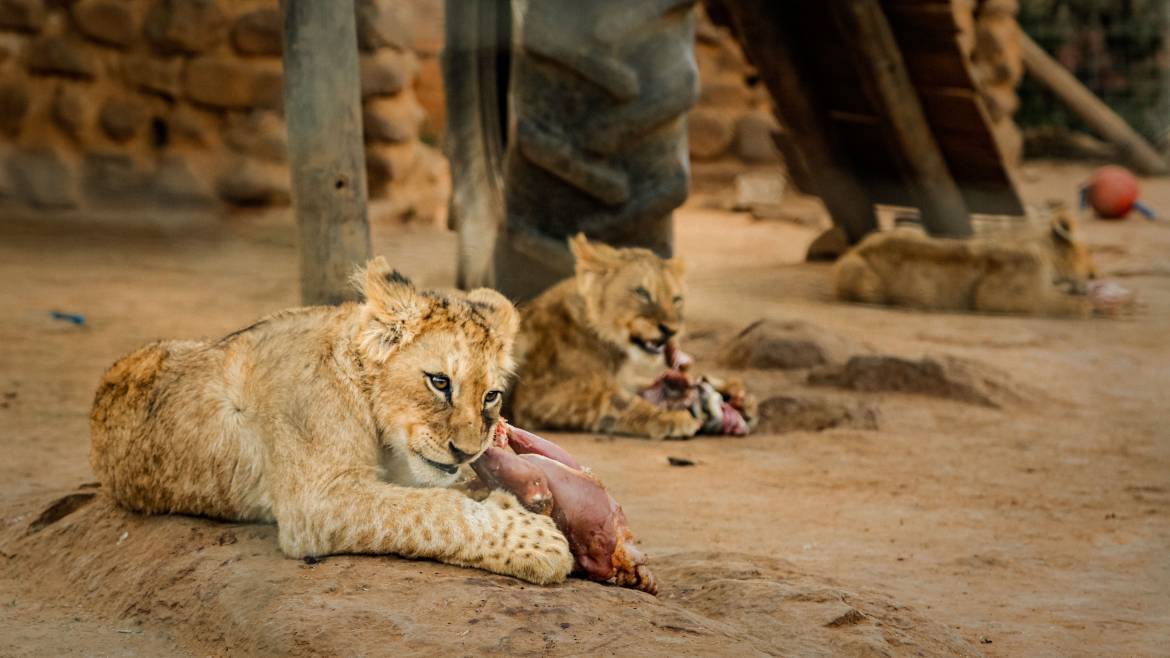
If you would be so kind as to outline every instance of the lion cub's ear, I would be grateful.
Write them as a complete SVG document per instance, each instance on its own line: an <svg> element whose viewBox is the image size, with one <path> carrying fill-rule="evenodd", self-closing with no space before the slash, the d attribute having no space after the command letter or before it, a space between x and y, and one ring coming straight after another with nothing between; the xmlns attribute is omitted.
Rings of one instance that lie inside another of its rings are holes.
<svg viewBox="0 0 1170 658"><path fill-rule="evenodd" d="M470 291L467 295L468 302L476 306L487 320L492 331L498 334L506 341L510 341L519 329L520 317L512 303L505 297L495 290L488 288L480 288Z"/></svg>
<svg viewBox="0 0 1170 658"><path fill-rule="evenodd" d="M1074 237L1076 230L1076 223L1072 216L1066 211L1062 211L1054 214L1051 220L1051 230L1053 238L1059 243L1065 243L1070 244L1074 242Z"/></svg>
<svg viewBox="0 0 1170 658"><path fill-rule="evenodd" d="M620 262L620 256L618 251L612 247L600 242L590 242L583 233L579 233L569 239L569 248L575 259L577 273L589 272L596 273L602 273L616 267Z"/></svg>
<svg viewBox="0 0 1170 658"><path fill-rule="evenodd" d="M411 341L417 332L417 326L429 302L417 293L412 282L396 270L392 270L384 258L380 256L373 259L362 269L355 273L354 282L363 292L369 320L361 341L363 350L375 361L385 360L395 349Z"/></svg>
<svg viewBox="0 0 1170 658"><path fill-rule="evenodd" d="M666 268L670 271L677 277L681 279L685 275L686 269L685 261L680 258L676 257L675 258L671 258L664 261Z"/></svg>

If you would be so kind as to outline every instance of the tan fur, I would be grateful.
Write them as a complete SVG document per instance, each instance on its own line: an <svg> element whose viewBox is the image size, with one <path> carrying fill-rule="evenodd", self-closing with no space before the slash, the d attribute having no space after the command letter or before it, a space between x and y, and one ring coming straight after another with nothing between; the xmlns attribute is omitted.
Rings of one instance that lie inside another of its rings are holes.
<svg viewBox="0 0 1170 658"><path fill-rule="evenodd" d="M949 310L1065 316L1086 316L1092 314L1092 304L1084 294L1088 280L1095 277L1095 270L1087 248L1077 240L1075 222L1065 212L1058 212L1045 229L962 240L932 238L915 229L903 228L872 234L839 259L834 270L835 295L842 300L934 310Z"/></svg>
<svg viewBox="0 0 1170 658"><path fill-rule="evenodd" d="M650 404L636 393L665 370L665 358L646 349L660 346L683 329L683 264L677 260L665 260L644 249L616 249L600 243L591 243L580 234L569 242L577 264L575 275L543 293L524 310L518 349L520 373L512 394L512 414L520 426L613 433L658 438L694 436L701 424L686 411L667 411Z"/></svg>
<svg viewBox="0 0 1170 658"><path fill-rule="evenodd" d="M162 342L148 345L118 361L102 378L91 415L92 465L107 491L123 506L146 513L183 513L278 524L280 549L291 557L346 553L391 553L477 567L543 584L563 581L574 564L566 541L550 518L526 512L509 493L496 492L480 503L448 487L461 477L429 464L464 465L489 446L499 414L500 396L510 372L512 347L519 316L508 301L490 289L461 293L418 292L380 259L373 260L360 279L367 300L362 303L284 311L214 342ZM426 373L448 376L447 394Z"/></svg>

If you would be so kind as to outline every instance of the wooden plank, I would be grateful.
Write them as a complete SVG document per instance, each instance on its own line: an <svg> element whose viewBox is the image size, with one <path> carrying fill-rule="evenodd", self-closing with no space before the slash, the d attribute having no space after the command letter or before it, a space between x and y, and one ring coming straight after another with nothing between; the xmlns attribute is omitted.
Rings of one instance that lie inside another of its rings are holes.
<svg viewBox="0 0 1170 658"><path fill-rule="evenodd" d="M1082 84L1058 62L1052 58L1026 34L1020 33L1020 42L1027 72L1055 95L1102 137L1122 150L1134 168L1140 173L1149 175L1167 173L1166 160L1119 116Z"/></svg>
<svg viewBox="0 0 1170 658"><path fill-rule="evenodd" d="M357 44L353 1L281 0L284 17L284 111L286 116L294 209L298 226L302 302L307 305L334 304L357 297L348 280L355 268L370 259L371 245L366 203L367 189L363 146Z"/></svg>
<svg viewBox="0 0 1170 658"><path fill-rule="evenodd" d="M837 24L845 36L844 42L852 44L855 68L860 72L864 87L883 115L887 135L893 144L902 163L902 172L920 210L925 228L933 235L956 237L971 236L972 230L965 202L938 147L906 68L892 30L877 0L840 0L831 3Z"/></svg>
<svg viewBox="0 0 1170 658"><path fill-rule="evenodd" d="M820 80L812 76L802 63L808 63L810 54L798 48L799 40L793 37L808 20L802 20L803 3L774 2L770 0L739 0L726 4L749 58L764 65L759 67L760 75L775 103L778 117L785 130L785 150L799 153L802 171L807 172L815 189L811 191L821 198L836 223L846 234L850 242L856 242L876 227L873 204L866 189L855 177L848 162L843 161L831 135L818 87Z"/></svg>

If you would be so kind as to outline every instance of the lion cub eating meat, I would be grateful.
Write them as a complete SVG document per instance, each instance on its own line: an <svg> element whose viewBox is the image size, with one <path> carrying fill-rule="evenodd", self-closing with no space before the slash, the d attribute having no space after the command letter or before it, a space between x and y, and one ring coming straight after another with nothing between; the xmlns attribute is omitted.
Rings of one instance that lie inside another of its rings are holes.
<svg viewBox="0 0 1170 658"><path fill-rule="evenodd" d="M662 409L638 395L665 370L664 349L683 327L683 264L676 259L664 260L646 249L618 249L577 236L569 241L575 260L575 275L546 291L524 309L518 348L519 373L512 397L512 412L517 425L556 429L604 432L658 438L694 436L702 424L689 411Z"/></svg>
<svg viewBox="0 0 1170 658"><path fill-rule="evenodd" d="M1095 269L1087 248L1077 238L1075 222L1065 211L1058 211L1044 230L958 240L929 237L918 229L902 228L871 234L838 261L834 270L835 295L842 300L934 310L952 310L1068 316L1089 316L1094 310L1093 301L1085 294L1089 280L1095 278Z"/></svg>
<svg viewBox="0 0 1170 658"><path fill-rule="evenodd" d="M236 520L277 522L280 549L291 557L347 553L390 553L476 567L541 583L560 582L574 565L567 542L551 518L525 511L511 494L496 491L480 503L451 488L462 466L474 460L493 442L519 319L514 307L500 294L483 288L469 293L421 292L378 257L356 279L364 292L365 302L283 311L213 342L167 341L150 344L121 359L103 376L91 414L92 464L106 491L126 508L147 513L184 513Z"/></svg>

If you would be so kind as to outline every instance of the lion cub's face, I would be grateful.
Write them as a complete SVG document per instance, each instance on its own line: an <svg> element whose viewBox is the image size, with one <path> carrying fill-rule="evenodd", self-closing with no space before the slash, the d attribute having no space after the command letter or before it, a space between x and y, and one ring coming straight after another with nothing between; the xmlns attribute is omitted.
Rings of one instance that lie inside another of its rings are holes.
<svg viewBox="0 0 1170 658"><path fill-rule="evenodd" d="M1086 245L1078 239L1075 220L1065 211L1058 211L1051 220L1049 240L1052 246L1054 284L1070 293L1085 294L1088 281L1096 278L1097 274L1093 260Z"/></svg>
<svg viewBox="0 0 1170 658"><path fill-rule="evenodd" d="M589 321L599 336L626 352L636 356L659 357L670 339L682 330L684 295L682 278L684 267L678 259L663 260L648 250L635 248L617 249L601 243L589 242L582 234L570 239L570 248L576 260L576 279L579 293L585 301Z"/></svg>
<svg viewBox="0 0 1170 658"><path fill-rule="evenodd" d="M456 480L459 467L476 459L491 442L500 411L504 389L512 368L512 344L519 325L517 312L508 300L494 290L480 289L469 293L418 291L379 257L368 266L363 279L365 324L360 343L370 385L371 400L382 437L382 463L389 481L414 486L444 486Z"/></svg>

